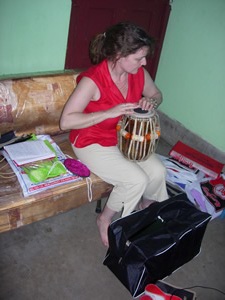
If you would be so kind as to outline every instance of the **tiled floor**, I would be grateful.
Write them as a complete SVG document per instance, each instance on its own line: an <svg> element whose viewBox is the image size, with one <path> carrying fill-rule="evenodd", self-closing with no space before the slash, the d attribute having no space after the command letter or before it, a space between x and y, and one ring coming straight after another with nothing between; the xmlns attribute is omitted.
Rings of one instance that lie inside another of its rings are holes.
<svg viewBox="0 0 225 300"><path fill-rule="evenodd" d="M74 210L24 227L13 231L0 234L0 300L74 300L131 300L132 298L129 292L102 262L106 253L106 249L101 243L96 225L95 202ZM182 288L197 286L203 286L192 288L197 294L197 300L225 300L225 295L215 290L209 289L209 287L225 291L225 220L218 218L209 223L203 240L201 253L195 258L164 280ZM168 154L169 146L161 141L157 152L164 155Z"/></svg>

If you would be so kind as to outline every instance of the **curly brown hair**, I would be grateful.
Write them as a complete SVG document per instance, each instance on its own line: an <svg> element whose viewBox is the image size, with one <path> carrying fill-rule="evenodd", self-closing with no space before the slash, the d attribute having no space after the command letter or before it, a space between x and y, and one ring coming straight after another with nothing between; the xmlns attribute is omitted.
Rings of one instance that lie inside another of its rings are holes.
<svg viewBox="0 0 225 300"><path fill-rule="evenodd" d="M92 64L97 64L106 59L110 60L114 62L120 57L125 57L136 52L136 51L145 46L149 48L149 55L153 54L154 48L155 43L153 38L149 36L145 30L138 26L130 22L121 22L117 24L110 27L103 33L97 34L91 41L89 47L89 56Z"/></svg>

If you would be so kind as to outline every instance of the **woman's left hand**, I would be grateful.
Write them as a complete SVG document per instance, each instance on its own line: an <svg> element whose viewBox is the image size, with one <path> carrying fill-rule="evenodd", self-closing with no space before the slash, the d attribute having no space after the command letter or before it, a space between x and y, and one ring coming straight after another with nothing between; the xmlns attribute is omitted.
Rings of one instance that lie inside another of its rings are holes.
<svg viewBox="0 0 225 300"><path fill-rule="evenodd" d="M155 108L155 103L148 97L142 97L139 101L139 105L142 110L151 110Z"/></svg>

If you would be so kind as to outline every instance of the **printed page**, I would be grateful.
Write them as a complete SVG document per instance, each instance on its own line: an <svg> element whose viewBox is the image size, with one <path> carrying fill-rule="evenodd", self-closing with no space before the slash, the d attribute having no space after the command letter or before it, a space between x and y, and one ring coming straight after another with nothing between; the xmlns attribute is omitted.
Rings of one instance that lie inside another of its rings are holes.
<svg viewBox="0 0 225 300"><path fill-rule="evenodd" d="M5 146L4 149L8 154L13 161L19 166L28 163L38 161L43 159L47 159L55 157L55 155L53 151L51 151L44 141L40 140L37 140L33 141L27 141L10 145Z"/></svg>

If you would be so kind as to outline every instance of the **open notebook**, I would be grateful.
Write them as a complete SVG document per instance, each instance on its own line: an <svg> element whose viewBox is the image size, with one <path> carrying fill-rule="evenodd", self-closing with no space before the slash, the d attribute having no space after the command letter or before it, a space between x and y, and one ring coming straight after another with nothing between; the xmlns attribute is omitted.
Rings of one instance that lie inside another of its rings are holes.
<svg viewBox="0 0 225 300"><path fill-rule="evenodd" d="M27 141L9 145L5 146L4 145L4 149L12 160L19 166L25 165L25 164L34 162L42 160L54 158L55 157L55 153L46 145L45 141L41 140L35 140L31 141Z"/></svg>

